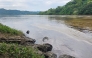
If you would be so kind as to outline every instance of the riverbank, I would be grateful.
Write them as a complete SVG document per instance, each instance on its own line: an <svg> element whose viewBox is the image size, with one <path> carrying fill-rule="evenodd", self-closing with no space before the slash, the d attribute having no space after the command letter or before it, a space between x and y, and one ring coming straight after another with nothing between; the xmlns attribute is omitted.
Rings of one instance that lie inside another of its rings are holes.
<svg viewBox="0 0 92 58"><path fill-rule="evenodd" d="M27 45L28 43L33 44L35 43L35 40L27 38L21 31L13 29L7 26L3 25L0 23L0 58L44 58L44 56L36 53L37 51L38 53L38 50L33 48L34 47L30 46Z"/></svg>
<svg viewBox="0 0 92 58"><path fill-rule="evenodd" d="M51 52L52 48L53 48L52 45L48 44L49 43L44 44L40 45L42 44L35 44L36 40L31 38L26 37L22 32L11 28L7 26L3 25L0 23L0 57L3 58L52 58L50 57L55 58L57 58L57 55Z"/></svg>
<svg viewBox="0 0 92 58"><path fill-rule="evenodd" d="M16 30L4 25L0 24L0 57L5 58L9 58L10 57L15 58L19 58L23 57L28 58L57 58L57 55L56 54L52 52L53 46L52 45L48 43L42 44L35 44L36 40L31 38L26 37L21 31ZM58 58L63 58L61 57L65 58L63 57L68 57L68 58L73 56L67 55L63 54L65 55L60 55L60 57Z"/></svg>

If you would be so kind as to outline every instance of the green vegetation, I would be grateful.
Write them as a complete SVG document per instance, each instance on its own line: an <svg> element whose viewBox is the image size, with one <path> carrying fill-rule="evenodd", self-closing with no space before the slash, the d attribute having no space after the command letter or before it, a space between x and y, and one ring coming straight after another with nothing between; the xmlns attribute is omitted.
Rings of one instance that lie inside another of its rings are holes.
<svg viewBox="0 0 92 58"><path fill-rule="evenodd" d="M22 46L17 44L12 44L0 43L0 58L44 58L44 56L42 55L40 55L36 53L38 50L31 48L33 47L28 46L24 47L26 46Z"/></svg>
<svg viewBox="0 0 92 58"><path fill-rule="evenodd" d="M39 54L38 55L38 51L35 47L35 49L31 46L26 46L12 43L0 43L0 58L44 58L44 56ZM1 36L0 40L3 36L3 38L6 38L6 36L23 36L24 34L20 31L13 29L5 25L2 25L0 22L0 38ZM8 40L8 37L7 38ZM16 38L15 37L15 39L16 39Z"/></svg>
<svg viewBox="0 0 92 58"><path fill-rule="evenodd" d="M67 3L67 4L63 6L59 6L55 9L52 9L52 8L46 11L42 12L41 12L38 14L45 15L92 15L92 0L71 0L71 1Z"/></svg>
<svg viewBox="0 0 92 58"><path fill-rule="evenodd" d="M36 15L40 12L36 11L24 11L16 10L12 10L0 9L0 15Z"/></svg>
<svg viewBox="0 0 92 58"><path fill-rule="evenodd" d="M0 22L0 33L4 34L13 35L17 35L22 36L24 34L22 32L11 28L5 25L2 25Z"/></svg>
<svg viewBox="0 0 92 58"><path fill-rule="evenodd" d="M44 56L40 54L37 53L39 53L37 49L35 47L35 49L31 46L26 46L12 43L0 43L0 58L44 58ZM2 25L0 22L0 39L2 39L2 37L7 39L8 39L8 37L6 38L6 36L11 36L11 37L14 36L24 36L24 34L20 31L13 29L5 25ZM16 39L16 38L15 37L15 39Z"/></svg>

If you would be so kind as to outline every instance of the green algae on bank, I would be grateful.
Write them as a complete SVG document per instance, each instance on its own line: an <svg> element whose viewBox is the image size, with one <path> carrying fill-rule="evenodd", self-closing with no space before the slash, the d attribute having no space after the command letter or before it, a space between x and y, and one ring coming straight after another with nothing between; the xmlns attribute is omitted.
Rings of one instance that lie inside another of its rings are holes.
<svg viewBox="0 0 92 58"><path fill-rule="evenodd" d="M77 19L73 19L67 20L65 22L66 24L72 26L72 27L81 31L86 30L92 31L92 19L79 19L75 18Z"/></svg>

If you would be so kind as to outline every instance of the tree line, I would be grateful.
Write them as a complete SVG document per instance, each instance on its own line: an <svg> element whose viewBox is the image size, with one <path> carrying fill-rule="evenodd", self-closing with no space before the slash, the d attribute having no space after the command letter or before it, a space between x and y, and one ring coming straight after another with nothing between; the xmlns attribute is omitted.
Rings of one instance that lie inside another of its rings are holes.
<svg viewBox="0 0 92 58"><path fill-rule="evenodd" d="M92 0L71 0L71 1L67 3L67 4L63 6L59 6L56 8L50 8L49 10L38 13L41 15L92 15Z"/></svg>

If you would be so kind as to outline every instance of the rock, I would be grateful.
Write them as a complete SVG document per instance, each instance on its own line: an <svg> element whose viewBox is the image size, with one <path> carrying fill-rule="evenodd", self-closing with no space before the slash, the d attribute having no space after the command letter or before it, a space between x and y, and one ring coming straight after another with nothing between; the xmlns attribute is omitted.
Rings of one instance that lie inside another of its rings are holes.
<svg viewBox="0 0 92 58"><path fill-rule="evenodd" d="M34 39L28 39L30 40L26 40L26 42L31 42L29 43L33 44L37 41Z"/></svg>
<svg viewBox="0 0 92 58"><path fill-rule="evenodd" d="M9 37L4 37L0 38L0 42L13 43L21 43L21 37L19 36L13 36Z"/></svg>
<svg viewBox="0 0 92 58"><path fill-rule="evenodd" d="M36 40L34 39L30 39L32 40L27 40L25 41L25 45L30 45L35 44Z"/></svg>
<svg viewBox="0 0 92 58"><path fill-rule="evenodd" d="M31 32L28 30L25 32L28 34Z"/></svg>
<svg viewBox="0 0 92 58"><path fill-rule="evenodd" d="M53 47L52 46L51 44L45 43L47 44L39 45L37 46L38 50L43 51L41 52L46 52L51 51Z"/></svg>
<svg viewBox="0 0 92 58"><path fill-rule="evenodd" d="M44 53L45 58L57 58L57 55L51 52L48 52Z"/></svg>
<svg viewBox="0 0 92 58"><path fill-rule="evenodd" d="M25 36L9 36L7 37L0 37L0 42L12 43L16 43L24 45L34 44L36 41L35 39L29 38Z"/></svg>
<svg viewBox="0 0 92 58"><path fill-rule="evenodd" d="M50 39L48 37L44 37L42 41L45 42L43 41Z"/></svg>
<svg viewBox="0 0 92 58"><path fill-rule="evenodd" d="M66 55L60 55L59 58L75 58L75 57L68 55L64 54Z"/></svg>
<svg viewBox="0 0 92 58"><path fill-rule="evenodd" d="M35 44L36 40L28 37L24 37L24 39L22 39L21 44L26 45Z"/></svg>

